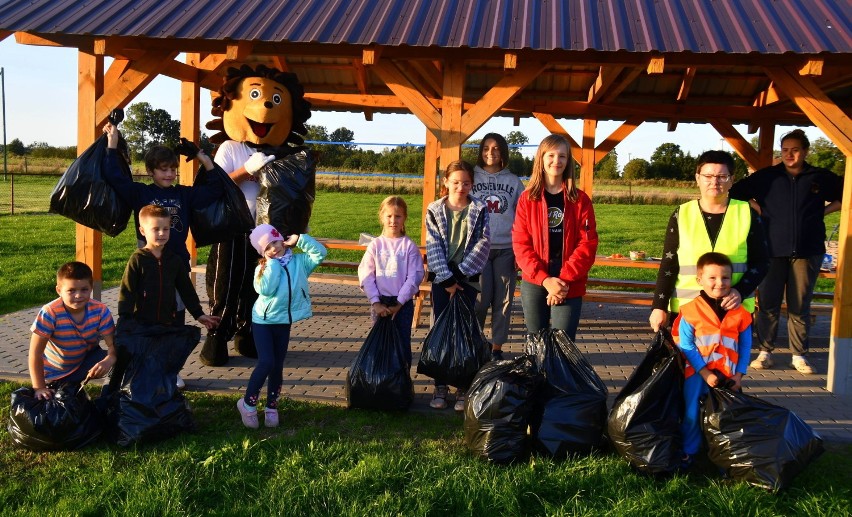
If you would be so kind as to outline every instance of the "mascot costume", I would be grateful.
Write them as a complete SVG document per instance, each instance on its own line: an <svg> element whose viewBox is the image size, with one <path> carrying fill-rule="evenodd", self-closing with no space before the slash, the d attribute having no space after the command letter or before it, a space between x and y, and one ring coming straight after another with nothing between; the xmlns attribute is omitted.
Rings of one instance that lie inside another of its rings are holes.
<svg viewBox="0 0 852 517"><path fill-rule="evenodd" d="M207 124L208 129L221 131L209 139L218 145L214 161L222 167L239 187L256 222L272 224L285 235L306 232L315 189L315 164L313 155L305 152L303 135L307 132L305 123L310 116L310 103L304 100L304 91L295 75L259 65L254 68L244 65L240 69L230 68L218 95L213 101L212 113L216 118ZM253 287L252 277L259 258L246 233L231 241L213 244L209 254L206 275L206 284L211 314L222 318L219 327L207 335L199 359L207 366L221 366L228 362L228 341L233 338L236 352L247 357L257 357L251 330L251 310L258 296Z"/></svg>

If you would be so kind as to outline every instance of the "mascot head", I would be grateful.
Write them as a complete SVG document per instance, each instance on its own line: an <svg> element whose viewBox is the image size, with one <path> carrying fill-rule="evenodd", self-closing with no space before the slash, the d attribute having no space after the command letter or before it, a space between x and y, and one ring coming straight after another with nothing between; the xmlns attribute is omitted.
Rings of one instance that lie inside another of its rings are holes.
<svg viewBox="0 0 852 517"><path fill-rule="evenodd" d="M259 64L256 69L244 64L241 68L229 68L225 81L213 103L212 113L216 118L205 125L208 129L221 131L210 138L211 142L218 144L229 139L247 143L254 146L285 147L292 146L293 152L298 151L304 142L303 136L307 131L305 123L310 116L310 103L304 100L304 91L295 74L282 72Z"/></svg>

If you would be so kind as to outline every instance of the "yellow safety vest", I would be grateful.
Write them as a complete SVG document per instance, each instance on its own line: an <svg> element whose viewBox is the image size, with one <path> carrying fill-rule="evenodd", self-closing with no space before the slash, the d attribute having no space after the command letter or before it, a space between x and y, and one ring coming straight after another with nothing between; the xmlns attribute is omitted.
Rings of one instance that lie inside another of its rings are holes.
<svg viewBox="0 0 852 517"><path fill-rule="evenodd" d="M679 271L675 286L675 291L670 301L670 310L677 313L680 306L698 296L701 288L696 279L698 258L705 253L713 251L726 255L732 262L732 285L736 285L747 269L747 239L751 222L750 206L747 202L730 199L715 245L711 243L698 201L694 200L681 205L678 212L679 247L678 251ZM743 299L742 305L750 313L754 313L755 303L753 292L750 297Z"/></svg>

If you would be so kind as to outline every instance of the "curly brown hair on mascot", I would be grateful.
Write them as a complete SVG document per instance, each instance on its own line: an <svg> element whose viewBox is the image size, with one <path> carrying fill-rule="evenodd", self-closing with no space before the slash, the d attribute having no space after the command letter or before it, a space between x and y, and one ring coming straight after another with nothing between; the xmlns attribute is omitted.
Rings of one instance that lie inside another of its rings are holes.
<svg viewBox="0 0 852 517"><path fill-rule="evenodd" d="M209 139L218 145L214 160L240 188L253 218L258 222L273 224L284 235L305 233L310 215L315 187L315 159L304 145L305 123L311 115L311 104L304 99L304 91L295 74L283 72L263 65L251 66L244 65L228 70L217 96L213 99L211 113L217 118L206 124L208 129L220 131ZM208 333L200 353L201 362L210 366L220 366L229 362L227 342L233 338L235 352L246 357L258 357L252 331L252 312L257 296L252 281L259 256L245 234L231 241L213 244L209 253L206 276L210 313L221 318L220 327Z"/></svg>
<svg viewBox="0 0 852 517"><path fill-rule="evenodd" d="M220 144L228 139L246 143L251 146L288 147L292 154L304 149L303 135L307 133L305 123L311 115L311 104L304 99L304 90L295 74L284 72L261 65L254 68L244 65L239 68L229 68L223 85L219 90L219 95L214 99L211 114L217 118L209 122L206 128L220 131L209 138L212 143Z"/></svg>

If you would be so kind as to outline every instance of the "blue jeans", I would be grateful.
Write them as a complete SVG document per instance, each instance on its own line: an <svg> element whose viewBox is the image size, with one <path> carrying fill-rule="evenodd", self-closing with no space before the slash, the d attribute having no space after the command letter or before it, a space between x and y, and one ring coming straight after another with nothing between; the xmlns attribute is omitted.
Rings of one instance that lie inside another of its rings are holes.
<svg viewBox="0 0 852 517"><path fill-rule="evenodd" d="M90 369L96 364L107 357L107 351L98 346L86 352L84 359L80 366L72 373L58 380L61 383L80 383L84 381Z"/></svg>
<svg viewBox="0 0 852 517"><path fill-rule="evenodd" d="M397 330L402 341L403 347L406 353L406 358L409 365L412 363L411 340L411 331L414 312L414 304L413 300L408 300L396 314L392 320Z"/></svg>
<svg viewBox="0 0 852 517"><path fill-rule="evenodd" d="M683 452L691 456L696 454L700 449L702 442L702 434L700 426L700 417L701 397L705 395L709 392L709 386L700 374L696 373L685 379L683 388L684 404L684 415L681 427L681 431L683 442Z"/></svg>
<svg viewBox="0 0 852 517"><path fill-rule="evenodd" d="M256 406L262 386L267 381L267 395L266 408L277 408L277 402L283 381L283 367L288 348L291 328L291 324L263 324L251 323L258 355L257 363L250 377L244 399L246 404L250 406Z"/></svg>
<svg viewBox="0 0 852 517"><path fill-rule="evenodd" d="M528 333L533 334L544 328L550 327L564 330L571 340L575 340L580 318L582 303L582 297L578 297L566 299L560 304L548 307L546 300L547 290L541 286L522 281L520 290L525 323Z"/></svg>

